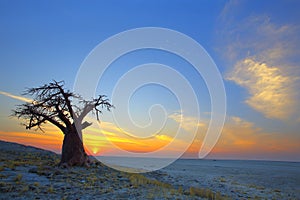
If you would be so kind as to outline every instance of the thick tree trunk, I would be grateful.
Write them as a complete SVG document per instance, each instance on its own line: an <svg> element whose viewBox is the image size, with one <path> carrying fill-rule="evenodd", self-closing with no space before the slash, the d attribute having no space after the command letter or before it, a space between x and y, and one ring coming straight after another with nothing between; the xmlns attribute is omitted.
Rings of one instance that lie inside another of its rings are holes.
<svg viewBox="0 0 300 200"><path fill-rule="evenodd" d="M63 142L62 149L61 161L59 165L64 167L79 166L86 166L88 165L90 161L87 155L84 150L83 143L78 134L76 128L72 128L72 129L68 131L65 133Z"/></svg>

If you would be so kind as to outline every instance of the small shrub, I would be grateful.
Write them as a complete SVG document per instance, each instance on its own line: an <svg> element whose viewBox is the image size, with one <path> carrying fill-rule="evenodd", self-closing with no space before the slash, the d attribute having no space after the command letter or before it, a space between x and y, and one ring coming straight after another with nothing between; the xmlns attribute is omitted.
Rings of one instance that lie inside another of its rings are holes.
<svg viewBox="0 0 300 200"><path fill-rule="evenodd" d="M178 192L174 189L170 189L170 194L172 195L174 195Z"/></svg>
<svg viewBox="0 0 300 200"><path fill-rule="evenodd" d="M252 184L248 186L251 188L254 188L260 190L264 190L265 188L265 187Z"/></svg>
<svg viewBox="0 0 300 200"><path fill-rule="evenodd" d="M36 187L39 187L40 185L40 183L36 182L35 181L33 185Z"/></svg>
<svg viewBox="0 0 300 200"><path fill-rule="evenodd" d="M179 186L178 191L179 194L183 194L183 190L182 186Z"/></svg>
<svg viewBox="0 0 300 200"><path fill-rule="evenodd" d="M50 193L54 193L54 189L52 185L48 188L47 192Z"/></svg>
<svg viewBox="0 0 300 200"><path fill-rule="evenodd" d="M13 162L8 162L7 164L6 162L6 167L12 170L15 170L15 166Z"/></svg>
<svg viewBox="0 0 300 200"><path fill-rule="evenodd" d="M222 200L223 198L220 192L217 192L215 195L215 199L218 200Z"/></svg>
<svg viewBox="0 0 300 200"><path fill-rule="evenodd" d="M15 184L8 183L4 182L0 182L0 194L3 192L10 192L14 190L15 188Z"/></svg>
<svg viewBox="0 0 300 200"><path fill-rule="evenodd" d="M222 177L218 180L221 180L219 181L223 183L226 182L226 179Z"/></svg>
<svg viewBox="0 0 300 200"><path fill-rule="evenodd" d="M25 193L25 192L29 191L29 186L28 185L24 185L21 190L21 193Z"/></svg>
<svg viewBox="0 0 300 200"><path fill-rule="evenodd" d="M9 175L0 174L0 178L7 178L8 176Z"/></svg>
<svg viewBox="0 0 300 200"><path fill-rule="evenodd" d="M20 182L22 180L23 176L22 174L18 174L15 178L14 181L16 182Z"/></svg>
<svg viewBox="0 0 300 200"><path fill-rule="evenodd" d="M2 187L6 186L6 183L4 182L0 182L0 187Z"/></svg>

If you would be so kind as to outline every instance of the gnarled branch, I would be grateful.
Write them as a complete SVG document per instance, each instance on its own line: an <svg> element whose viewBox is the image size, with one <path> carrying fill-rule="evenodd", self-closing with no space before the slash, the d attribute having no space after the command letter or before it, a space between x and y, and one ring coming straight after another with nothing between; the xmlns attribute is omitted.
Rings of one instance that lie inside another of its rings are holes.
<svg viewBox="0 0 300 200"><path fill-rule="evenodd" d="M92 124L88 122L81 123L86 115L91 112L94 111L97 117L97 120L99 120L99 113L103 112L100 109L106 108L109 112L113 106L105 96L101 95L97 98L90 100L83 100L80 96L73 93L68 90L64 89L64 81L54 81L39 87L27 89L24 94L33 96L34 100L30 103L26 103L18 106L16 110L14 110L13 115L24 119L28 121L25 125L28 130L34 127L37 127L42 130L42 125L49 122L56 126L64 133L68 130L74 128L75 123L81 125L80 128L82 129L86 128ZM76 99L78 100L76 105L72 105L72 101L70 101Z"/></svg>

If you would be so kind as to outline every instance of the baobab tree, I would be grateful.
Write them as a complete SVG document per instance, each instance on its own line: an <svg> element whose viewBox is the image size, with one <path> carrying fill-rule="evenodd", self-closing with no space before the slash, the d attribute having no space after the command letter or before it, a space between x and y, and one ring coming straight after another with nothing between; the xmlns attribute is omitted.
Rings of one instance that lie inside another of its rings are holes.
<svg viewBox="0 0 300 200"><path fill-rule="evenodd" d="M25 120L24 126L28 129L36 128L43 131L42 126L46 123L50 123L59 128L64 135L61 158L59 165L63 166L88 165L90 161L84 149L82 138L82 130L91 125L92 124L86 121L82 122L88 113L92 112L97 116L97 120L99 120L99 113L101 113L103 109L110 110L113 106L106 97L105 95L101 95L97 98L89 100L82 99L82 97L69 91L64 88L64 81L54 81L39 87L30 88L25 91L24 95L30 95L33 97L33 101L29 103L25 103L17 106L17 108L13 111L13 115L17 117Z"/></svg>

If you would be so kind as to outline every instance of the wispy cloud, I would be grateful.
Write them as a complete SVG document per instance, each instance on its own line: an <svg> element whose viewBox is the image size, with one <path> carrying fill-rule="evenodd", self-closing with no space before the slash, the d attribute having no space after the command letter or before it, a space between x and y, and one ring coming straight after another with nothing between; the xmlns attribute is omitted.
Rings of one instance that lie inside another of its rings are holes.
<svg viewBox="0 0 300 200"><path fill-rule="evenodd" d="M241 14L243 10L243 6L235 1L229 1L224 8L220 16L219 38L222 38L220 50L226 59L230 69L228 71L225 78L247 89L249 96L245 102L251 107L260 112L267 118L286 119L292 116L300 106L296 99L300 97L299 89L299 79L300 75L299 62L299 56L300 51L298 47L300 45L299 32L300 29L298 25L289 23L277 23L273 21L270 15L252 13L247 16L245 13Z"/></svg>
<svg viewBox="0 0 300 200"><path fill-rule="evenodd" d="M116 150L117 148L122 149L127 151L143 153L148 152L152 152L164 147L166 145L174 140L173 136L169 132L163 133L158 134L153 137L145 138L140 138L137 136L133 138L134 134L129 134L125 133L122 129L118 128L117 125L111 122L101 122L100 127L98 126L97 121L85 130L83 136L85 145L89 150L95 154L101 152L102 155L113 155L117 152ZM175 141L179 148L180 147L183 146L181 140ZM167 149L168 153L172 154L172 149ZM95 120L90 119L88 120L94 122Z"/></svg>
<svg viewBox="0 0 300 200"><path fill-rule="evenodd" d="M31 103L33 100L25 97L14 95L10 93L2 91L0 91L0 95L1 94L8 97L18 100L25 102Z"/></svg>
<svg viewBox="0 0 300 200"><path fill-rule="evenodd" d="M276 132L269 132L249 121L237 116L227 116L225 124L221 135L217 143L211 152L209 157L216 158L229 158L252 159L273 159L300 160L298 153L300 149L299 142L299 136L292 133L281 134ZM200 149L202 145L209 121L202 121L201 126L203 129L199 131L193 142L185 154L186 157L193 157L197 158ZM192 117L188 117L188 123L185 124L188 125L199 126L194 122L198 121ZM180 115L178 114L172 116L172 118L180 123Z"/></svg>
<svg viewBox="0 0 300 200"><path fill-rule="evenodd" d="M252 123L239 117L232 116L227 118L227 121L220 138L217 144L213 150L211 155L214 157L228 158L257 159L271 159L278 160L282 159L291 160L299 160L300 158L298 153L300 149L299 142L299 136L289 133L282 134L274 132L268 132Z"/></svg>
<svg viewBox="0 0 300 200"><path fill-rule="evenodd" d="M292 87L290 87L293 83L293 78L283 74L279 67L275 67L269 66L265 63L261 63L254 60L255 59L247 58L240 61L235 65L233 69L226 78L229 80L233 81L239 85L244 87L250 92L250 97L246 101L247 104L256 110L262 113L269 118L273 118L284 119L288 117L293 110L295 103L294 92Z"/></svg>
<svg viewBox="0 0 300 200"><path fill-rule="evenodd" d="M183 116L183 114L179 113L174 113L168 116L168 117L176 122L180 124L181 128L189 132L202 127L206 127L208 125L205 122L201 121L198 119L194 117L188 116Z"/></svg>

